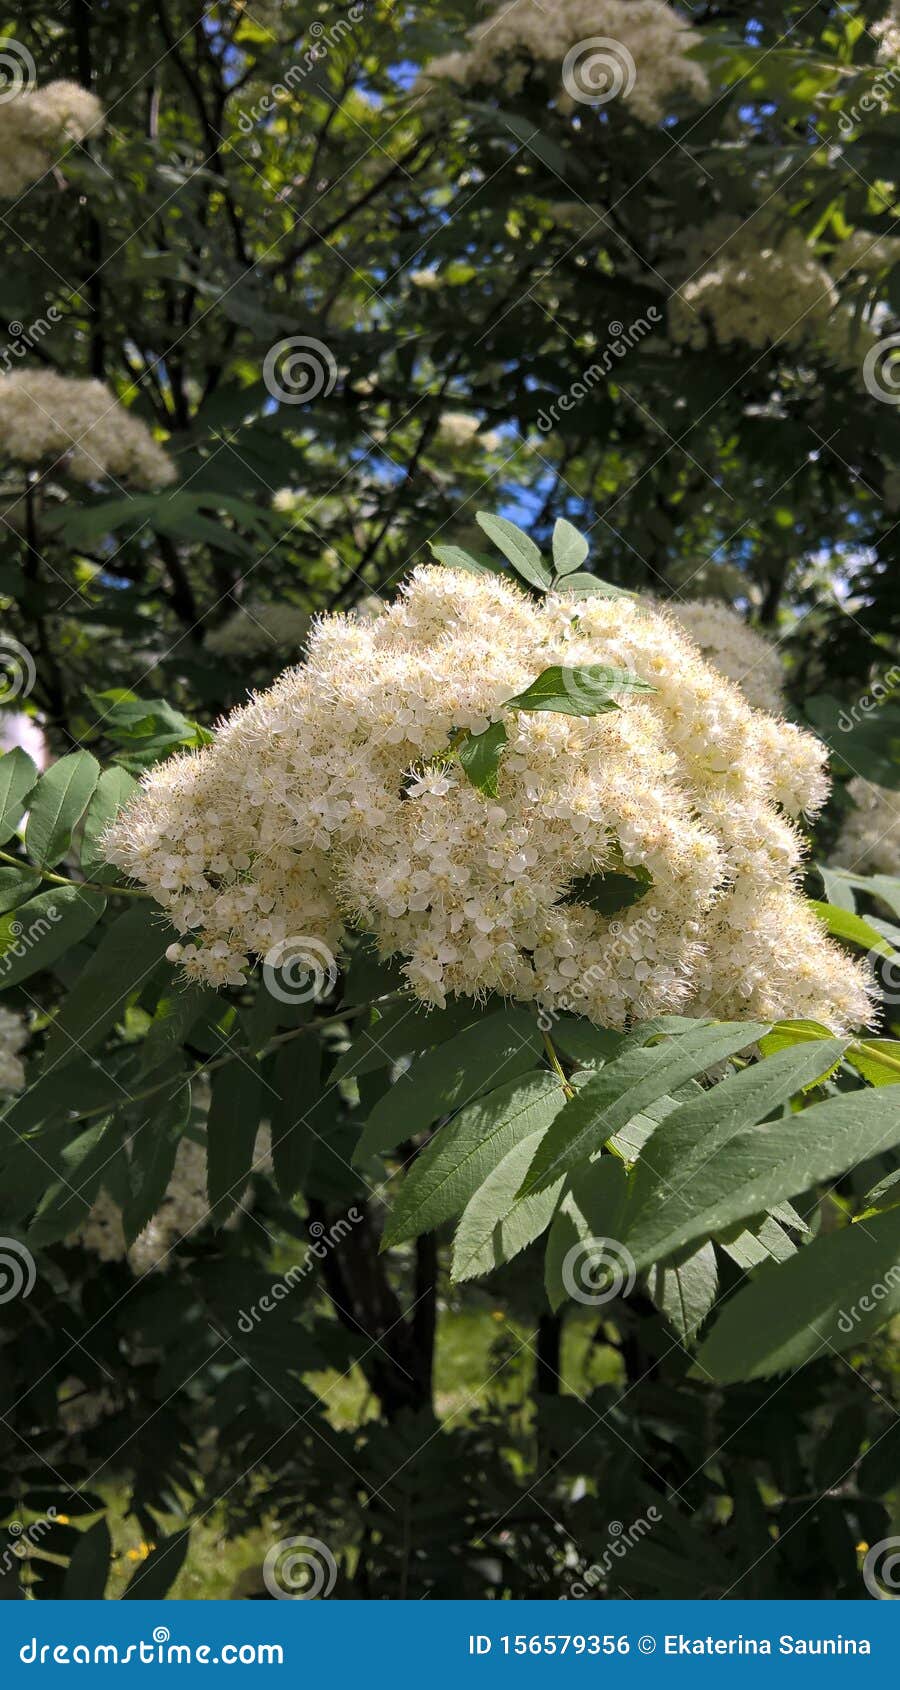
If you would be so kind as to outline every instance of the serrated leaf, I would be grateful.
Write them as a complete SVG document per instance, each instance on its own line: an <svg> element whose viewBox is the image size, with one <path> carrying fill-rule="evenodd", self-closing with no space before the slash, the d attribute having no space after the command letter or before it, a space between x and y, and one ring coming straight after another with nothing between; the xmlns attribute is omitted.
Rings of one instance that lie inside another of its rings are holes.
<svg viewBox="0 0 900 1690"><path fill-rule="evenodd" d="M191 1108L191 1087L187 1078L177 1078L171 1087L154 1098L150 1112L132 1136L130 1148L130 1195L123 1208L122 1223L126 1243L129 1247L148 1224L163 1201L172 1176L179 1144L189 1124Z"/></svg>
<svg viewBox="0 0 900 1690"><path fill-rule="evenodd" d="M572 594L577 597L586 597L595 596L611 598L623 597L636 598L635 594L586 572L578 572L567 576L559 582L557 590Z"/></svg>
<svg viewBox="0 0 900 1690"><path fill-rule="evenodd" d="M695 1165L690 1183L653 1201L659 1187L647 1180L639 1214L630 1213L625 1239L639 1266L663 1259L700 1237L714 1235L738 1221L766 1211L782 1199L793 1197L822 1180L832 1179L854 1165L900 1142L900 1113L890 1092L871 1090L836 1096L796 1114L741 1129L720 1146L700 1168ZM661 1135L671 1128L673 1117L660 1130ZM774 1064L784 1060L778 1055L768 1060Z"/></svg>
<svg viewBox="0 0 900 1690"><path fill-rule="evenodd" d="M550 1224L564 1181L559 1181L535 1197L517 1198L516 1193L546 1128L542 1128L518 1141L492 1170L472 1196L463 1213L454 1240L451 1270L452 1282L461 1282L487 1273L511 1260L538 1237Z"/></svg>
<svg viewBox="0 0 900 1690"><path fill-rule="evenodd" d="M271 1083L277 1096L268 1103L270 1122L273 1167L278 1190L289 1200L298 1191L311 1163L315 1142L310 1127L309 1116L321 1094L321 1046L317 1037L311 1034L301 1036L283 1045L277 1053L271 1072Z"/></svg>
<svg viewBox="0 0 900 1690"><path fill-rule="evenodd" d="M547 1129L566 1100L563 1090L555 1076L541 1070L511 1080L460 1112L436 1134L407 1175L385 1229L383 1246L400 1243L427 1232L461 1212L497 1163L521 1139Z"/></svg>
<svg viewBox="0 0 900 1690"><path fill-rule="evenodd" d="M514 573L505 565L483 554L470 552L454 545L446 544L439 544L429 541L429 548L438 562L446 567L477 575L495 574L510 579L515 579Z"/></svg>
<svg viewBox="0 0 900 1690"><path fill-rule="evenodd" d="M630 671L598 664L572 668L552 666L535 679L523 692L504 701L504 708L527 712L551 711L576 716L591 717L621 708L616 694L625 693L650 694L657 690Z"/></svg>
<svg viewBox="0 0 900 1690"><path fill-rule="evenodd" d="M72 832L85 810L99 778L100 766L88 751L73 752L51 766L40 778L30 797L25 842L29 858L43 868L53 868L66 854L70 847Z"/></svg>
<svg viewBox="0 0 900 1690"><path fill-rule="evenodd" d="M626 1174L622 1163L614 1155L601 1155L572 1174L551 1225L545 1256L545 1287L551 1307L555 1313L572 1295L572 1276L566 1265L573 1257L578 1258L580 1248L602 1240L617 1240L622 1230L621 1221L627 1190Z"/></svg>
<svg viewBox="0 0 900 1690"><path fill-rule="evenodd" d="M16 831L25 809L25 800L38 778L38 769L29 755L19 746L0 756L0 846L6 844Z"/></svg>
<svg viewBox="0 0 900 1690"><path fill-rule="evenodd" d="M102 1185L112 1178L112 1167L121 1152L122 1126L114 1120L105 1119L91 1124L64 1148L59 1159L60 1178L48 1186L29 1229L28 1240L30 1245L43 1247L64 1238L83 1223Z"/></svg>
<svg viewBox="0 0 900 1690"><path fill-rule="evenodd" d="M124 1012L127 1001L162 963L172 930L164 925L158 910L139 904L128 910L105 931L94 954L74 983L49 1030L44 1055L44 1071L63 1064L99 1045ZM169 975L174 975L174 966L169 966Z"/></svg>
<svg viewBox="0 0 900 1690"><path fill-rule="evenodd" d="M121 808L127 804L138 789L137 784L123 768L113 766L103 771L85 813L81 846L81 865L87 877L95 879L102 875L112 879L117 872L107 861L100 847L100 839Z"/></svg>
<svg viewBox="0 0 900 1690"><path fill-rule="evenodd" d="M252 1170L254 1149L262 1106L262 1085L260 1071L244 1056L225 1065L214 1074L207 1123L207 1178L209 1202L216 1224L220 1224L240 1201Z"/></svg>
<svg viewBox="0 0 900 1690"><path fill-rule="evenodd" d="M892 1210L840 1231L817 1238L782 1265L762 1267L751 1283L732 1297L697 1356L699 1366L721 1383L769 1376L862 1343L868 1335L900 1309L900 1211Z"/></svg>
<svg viewBox="0 0 900 1690"><path fill-rule="evenodd" d="M768 1025L748 1022L706 1025L675 1036L662 1044L628 1049L593 1076L567 1105L545 1139L522 1188L522 1195L542 1188L589 1157L643 1109L709 1067L753 1043L768 1030Z"/></svg>
<svg viewBox="0 0 900 1690"><path fill-rule="evenodd" d="M552 582L550 572L543 562L539 548L523 530L507 519L478 511L475 519L483 531L509 561L517 572L531 585L541 591L546 591Z"/></svg>
<svg viewBox="0 0 900 1690"><path fill-rule="evenodd" d="M563 518L558 518L555 523L552 538L553 559L557 573L562 576L566 576L579 569L589 553L589 542L570 522Z"/></svg>
<svg viewBox="0 0 900 1690"><path fill-rule="evenodd" d="M398 1079L371 1112L353 1160L357 1166L373 1153L390 1151L413 1134L426 1129L441 1116L466 1105L487 1090L491 1090L533 1067L543 1047L536 1021L522 1009L511 1007L479 1020L437 1048L421 1056Z"/></svg>
<svg viewBox="0 0 900 1690"><path fill-rule="evenodd" d="M867 1039L853 1042L846 1053L845 1062L854 1068L874 1087L900 1083L900 1040Z"/></svg>
<svg viewBox="0 0 900 1690"><path fill-rule="evenodd" d="M490 797L497 797L500 759L508 738L506 728L502 722L495 722L481 733L476 735L470 733L458 748L457 755L469 782Z"/></svg>
<svg viewBox="0 0 900 1690"><path fill-rule="evenodd" d="M97 892L74 886L57 888L41 893L0 920L0 991L7 989L33 974L52 965L61 955L84 937L100 918L106 906L106 899Z"/></svg>
<svg viewBox="0 0 900 1690"><path fill-rule="evenodd" d="M697 1250L675 1265L658 1267L650 1274L649 1287L652 1300L674 1329L683 1344L691 1343L716 1302L718 1283L718 1272L714 1245L707 1241Z"/></svg>

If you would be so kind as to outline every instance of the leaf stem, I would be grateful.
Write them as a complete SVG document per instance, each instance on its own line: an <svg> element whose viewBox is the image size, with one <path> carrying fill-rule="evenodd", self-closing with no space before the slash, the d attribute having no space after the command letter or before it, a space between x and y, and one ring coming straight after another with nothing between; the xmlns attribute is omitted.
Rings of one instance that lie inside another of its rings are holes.
<svg viewBox="0 0 900 1690"><path fill-rule="evenodd" d="M67 877L56 874L35 864L15 857L0 850L0 861L25 871L32 871L43 880L55 885L96 891L106 896L120 896L151 899L153 895L144 888L131 888L89 881L75 881Z"/></svg>
<svg viewBox="0 0 900 1690"><path fill-rule="evenodd" d="M561 1082L567 1098L571 1100L576 1094L564 1071L557 1051L549 1032L542 1029L542 1038L549 1063Z"/></svg>

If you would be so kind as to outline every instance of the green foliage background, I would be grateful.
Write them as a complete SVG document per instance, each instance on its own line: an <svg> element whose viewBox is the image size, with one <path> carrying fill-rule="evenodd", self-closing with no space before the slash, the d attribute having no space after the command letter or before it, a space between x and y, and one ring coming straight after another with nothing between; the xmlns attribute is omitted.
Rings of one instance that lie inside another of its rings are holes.
<svg viewBox="0 0 900 1690"><path fill-rule="evenodd" d="M713 90L709 103L647 129L615 106L563 116L535 77L511 100L421 87L417 69L458 42L476 14L466 6L363 3L344 13L289 0L197 6L181 0L32 0L6 29L32 52L41 82L70 76L101 95L108 130L3 209L9 255L0 283L7 372L24 361L102 380L165 441L179 479L155 495L23 471L0 457L2 630L35 658L27 701L57 760L41 781L21 751L0 760L3 1001L31 1017L27 1088L0 1120L0 1226L39 1262L32 1295L0 1303L0 1436L8 1549L53 1507L58 1522L0 1567L9 1596L227 1594L205 1571L225 1538L231 1592L257 1595L266 1546L297 1532L326 1541L337 1560L336 1597L562 1596L593 1567L592 1596L862 1596L859 1547L890 1532L899 1479L896 1356L882 1324L900 1306L896 1287L846 1334L838 1316L895 1266L899 1251L895 1007L876 1041L828 1041L815 1026L730 1030L686 1023L615 1038L574 1021L556 1039L575 1096L564 1105L538 1039L526 1072L497 1087L496 1050L510 1011L472 1038L464 1016L393 1016L399 979L361 943L329 1003L290 1010L259 987L183 993L163 955L169 934L103 863L97 839L141 770L180 745L201 744L218 716L283 668L287 656L258 626L265 606L315 614L388 592L431 543L485 550L478 509L516 520L547 553L559 518L589 536L588 572L624 590L726 598L781 642L791 711L832 743L837 786L814 846L826 864L855 772L900 792L900 705L857 708L895 666L900 628L897 524L884 493L900 454L900 417L850 369L783 347L678 347L666 333L667 269L685 231L717 211L747 218L763 200L778 226L812 235L836 275L849 232L896 233L900 93L876 62L878 4L703 6L693 12ZM72 1238L102 1186L122 1203L131 1237L155 1210L184 1132L209 1145L212 1217L158 1274L98 1261ZM808 883L834 931L862 950L896 946L900 885L828 870ZM593 1310L566 1301L558 1265L572 1241L608 1235L626 1242L642 1275L627 1296ZM274 404L262 374L272 346L298 334L326 347L336 377L305 404ZM899 331L900 267L842 277L839 291L887 337ZM428 1186L433 1162L483 1138L487 1124L503 1148L445 1203ZM238 1321L350 1209L363 1217L247 1332ZM652 1127L670 1173L691 1174L688 1208L653 1184L638 1154ZM506 1119L526 1084L537 1096L527 1153ZM609 1544L652 1507L662 1518L620 1561ZM223 658L211 636L243 609L247 649ZM748 1173L762 1120L780 1126L762 1177ZM18 958L15 939L49 907L62 912ZM276 1142L274 1175L253 1164L261 1120ZM449 412L480 419L479 434L462 441L441 424ZM709 1149L727 1107L738 1139ZM220 1228L250 1177L255 1201ZM748 1067L738 1054L758 1035L764 1056ZM636 321L657 325L617 352Z"/></svg>

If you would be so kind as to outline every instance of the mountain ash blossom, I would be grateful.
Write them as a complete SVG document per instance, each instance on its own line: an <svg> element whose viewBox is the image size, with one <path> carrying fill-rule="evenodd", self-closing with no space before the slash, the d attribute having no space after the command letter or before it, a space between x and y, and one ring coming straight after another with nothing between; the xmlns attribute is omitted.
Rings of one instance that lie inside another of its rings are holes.
<svg viewBox="0 0 900 1690"><path fill-rule="evenodd" d="M19 1052L28 1039L28 1029L21 1015L0 1006L0 1095L21 1090L25 1083L25 1071Z"/></svg>
<svg viewBox="0 0 900 1690"><path fill-rule="evenodd" d="M699 647L706 661L735 684L749 704L755 708L776 715L782 712L783 674L777 648L746 624L743 618L728 605L719 600L677 601L673 599L665 606L681 628Z"/></svg>
<svg viewBox="0 0 900 1690"><path fill-rule="evenodd" d="M900 876L900 789L889 789L870 782L861 777L856 777L849 782L847 790L856 807L847 818L833 854L834 864L861 874L879 873L891 876Z"/></svg>
<svg viewBox="0 0 900 1690"><path fill-rule="evenodd" d="M94 379L70 378L45 369L22 368L0 377L0 458L12 459L34 468L51 462L61 472L83 483L120 478L137 487L154 488L175 480L175 467L141 420L126 409L103 383Z"/></svg>
<svg viewBox="0 0 900 1690"><path fill-rule="evenodd" d="M539 0L509 0L468 31L468 48L431 61L424 72L425 83L449 82L466 89L496 87L506 96L515 97L533 77L541 80L565 115L588 111L592 103L605 105L621 102L638 121L655 126L668 114L674 100L682 96L702 101L710 90L704 69L684 55L702 39L665 0Z"/></svg>
<svg viewBox="0 0 900 1690"><path fill-rule="evenodd" d="M0 197L13 197L47 174L71 146L98 132L103 127L104 113L97 97L76 83L59 79L39 89L24 86L0 105Z"/></svg>
<svg viewBox="0 0 900 1690"><path fill-rule="evenodd" d="M219 725L213 744L158 765L107 835L108 856L163 904L181 938L169 951L191 978L219 985L242 983L250 960L318 946L338 954L352 927L374 934L382 956L396 955L416 997L439 1006L453 993L481 998L492 992L551 1008L566 1003L577 980L584 1014L603 1026L672 1011L758 1017L811 1016L841 1027L866 1021L869 1011L865 973L825 936L796 887L804 843L795 818L820 806L826 793L825 749L812 735L752 708L679 631L673 619L634 599L549 595L539 603L502 578L428 566L416 569L395 602L373 621L332 614L316 622L306 665L292 669ZM578 701L581 669L598 663L634 672L656 691L621 695L621 708L593 716L504 710L505 703L549 668L561 665ZM450 742L502 720L508 733L494 797L469 782ZM644 893L631 907L605 916L579 895L582 880L611 871L643 879Z"/></svg>
<svg viewBox="0 0 900 1690"><path fill-rule="evenodd" d="M775 345L798 348L821 334L828 343L833 335L831 320L840 300L833 279L798 229L773 230L751 214L745 221L722 214L684 238L679 286L669 302L670 330L675 341L697 348L705 347L711 340L722 347L740 342L758 350Z"/></svg>

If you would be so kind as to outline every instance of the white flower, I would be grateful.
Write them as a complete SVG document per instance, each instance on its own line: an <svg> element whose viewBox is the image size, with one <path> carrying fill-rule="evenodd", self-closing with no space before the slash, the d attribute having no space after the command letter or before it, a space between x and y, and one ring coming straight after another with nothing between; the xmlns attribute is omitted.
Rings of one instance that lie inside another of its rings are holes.
<svg viewBox="0 0 900 1690"><path fill-rule="evenodd" d="M699 647L706 661L736 684L753 708L777 714L782 710L783 672L776 648L747 624L731 607L719 600L673 601L667 603L666 608L683 630Z"/></svg>
<svg viewBox="0 0 900 1690"><path fill-rule="evenodd" d="M0 1095L21 1090L25 1083L24 1066L18 1053L27 1041L28 1029L23 1017L17 1013L0 1006Z"/></svg>
<svg viewBox="0 0 900 1690"><path fill-rule="evenodd" d="M538 604L501 578L423 567L377 620L327 616L315 626L306 662L221 724L212 745L155 767L108 837L109 858L153 891L183 938L178 952L189 976L219 984L240 980L250 957L303 934L337 954L350 926L373 932L383 955L398 954L413 990L427 1002L492 993L552 1005L568 1001L575 976L584 987L582 1012L603 1026L689 1007L719 1015L810 1016L840 1027L867 1021L866 975L811 922L795 884L803 837L788 816L815 809L825 797L824 747L809 734L753 709L664 615L631 599L550 597ZM635 671L657 690L623 697L621 709L592 717L503 711L503 703L553 665L576 671L597 663ZM448 750L452 737L502 718L509 731L495 799L474 788ZM653 878L645 896L611 921L572 895L578 878L641 867ZM630 957L630 936L641 938L640 971ZM786 929L797 934L796 952L781 938Z"/></svg>
<svg viewBox="0 0 900 1690"><path fill-rule="evenodd" d="M613 44L615 63L634 63L634 79L626 78L619 98L641 123L656 124L668 114L674 97L682 95L701 101L710 90L704 69L684 55L702 39L665 0L508 0L504 0L491 14L468 32L469 48L430 62L425 69L424 82L449 81L465 88L497 86L505 95L516 96L532 74L542 77L563 113L583 112L588 108L574 99L562 79L562 67L568 51L599 37Z"/></svg>
<svg viewBox="0 0 900 1690"><path fill-rule="evenodd" d="M9 197L16 195L45 175L72 144L82 141L102 128L104 120L103 108L95 95L74 82L59 80L40 88L23 87L0 105L0 196Z"/></svg>
<svg viewBox="0 0 900 1690"><path fill-rule="evenodd" d="M23 368L0 377L0 456L35 468L50 459L62 472L84 483L120 477L136 486L152 488L171 482L177 474L171 461L152 436L145 424L120 404L110 390L97 380L64 377L52 371Z"/></svg>

